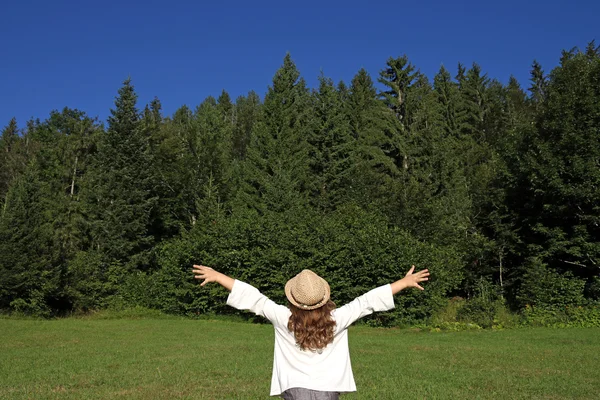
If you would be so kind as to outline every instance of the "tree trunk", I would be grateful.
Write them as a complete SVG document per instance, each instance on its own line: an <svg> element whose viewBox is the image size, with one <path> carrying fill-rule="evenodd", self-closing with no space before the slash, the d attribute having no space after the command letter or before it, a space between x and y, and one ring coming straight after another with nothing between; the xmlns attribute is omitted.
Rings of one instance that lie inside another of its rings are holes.
<svg viewBox="0 0 600 400"><path fill-rule="evenodd" d="M500 250L499 255L499 276L501 291L502 295L504 294L503 291L503 262L502 264L503 256L503 251L504 247L503 246Z"/></svg>
<svg viewBox="0 0 600 400"><path fill-rule="evenodd" d="M74 187L76 174L77 168L78 156L76 156L75 161L74 169L73 172L73 176L72 181L70 194L72 198L73 197L74 191Z"/></svg>

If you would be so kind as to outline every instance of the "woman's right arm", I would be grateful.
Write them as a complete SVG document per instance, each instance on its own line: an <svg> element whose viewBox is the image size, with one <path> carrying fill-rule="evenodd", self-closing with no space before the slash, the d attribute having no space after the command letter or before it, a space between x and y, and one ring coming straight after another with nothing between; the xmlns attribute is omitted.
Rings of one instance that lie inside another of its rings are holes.
<svg viewBox="0 0 600 400"><path fill-rule="evenodd" d="M403 290L407 288L414 287L424 291L424 288L418 284L424 281L427 281L430 274L427 269L414 273L415 266L413 264L411 268L408 272L405 277L391 284L392 294L394 295Z"/></svg>
<svg viewBox="0 0 600 400"><path fill-rule="evenodd" d="M287 307L277 304L264 295L257 289L247 283L234 279L211 268L204 266L195 265L193 270L196 279L205 279L201 284L201 287L210 282L216 282L225 288L230 291L227 301L228 305L240 310L247 310L252 312L257 315L267 318L272 323L277 326L287 326L290 311Z"/></svg>
<svg viewBox="0 0 600 400"><path fill-rule="evenodd" d="M211 268L206 266L198 265L193 265L193 272L195 276L195 279L204 279L200 286L203 286L210 282L214 282L218 283L229 291L231 292L234 283L234 279Z"/></svg>
<svg viewBox="0 0 600 400"><path fill-rule="evenodd" d="M349 303L338 309L334 310L336 325L336 331L339 332L346 328L359 319L374 312L385 311L394 308L394 304L393 295L407 288L414 287L424 290L418 283L428 280L429 273L428 270L423 270L413 274L414 266L412 267L404 278L389 284L374 289L355 299Z"/></svg>

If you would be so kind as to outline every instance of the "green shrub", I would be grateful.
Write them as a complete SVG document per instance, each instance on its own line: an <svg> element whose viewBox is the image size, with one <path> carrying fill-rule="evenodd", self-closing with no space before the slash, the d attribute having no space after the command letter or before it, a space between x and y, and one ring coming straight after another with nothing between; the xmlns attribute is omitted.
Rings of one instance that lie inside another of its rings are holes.
<svg viewBox="0 0 600 400"><path fill-rule="evenodd" d="M428 268L432 273L432 279L427 283L427 291L409 290L396 298L396 307L392 312L371 316L364 321L370 325L385 326L414 323L430 316L432 311L446 303L446 294L457 287L461 279L461 257L455 248L430 245L417 240L405 231L389 226L384 218L354 207L349 207L326 216L309 211L290 210L282 213L267 213L259 216L256 212L245 210L237 211L229 217L205 226L197 226L177 239L161 245L157 252L159 269L144 277L136 277L124 294L125 301L179 314L194 315L208 313L227 314L238 313L225 304L227 293L217 285L208 285L201 288L191 275L191 264L198 263L213 266L226 274L252 284L277 303L287 304L283 289L286 281L305 268L313 269L329 281L333 300L339 307L371 289L401 279L413 263L419 268Z"/></svg>
<svg viewBox="0 0 600 400"><path fill-rule="evenodd" d="M508 306L506 302L502 300L498 300L497 303L493 323L492 328L495 329L513 328L519 326L521 320L519 314L511 311Z"/></svg>
<svg viewBox="0 0 600 400"><path fill-rule="evenodd" d="M505 316L506 306L505 301L501 296L499 287L484 279L480 279L477 283L475 296L467 300L463 306L457 312L457 320L465 323L469 322L474 323L484 328L492 328L497 320L497 316L500 312Z"/></svg>
<svg viewBox="0 0 600 400"><path fill-rule="evenodd" d="M586 288L586 296L587 298L592 300L593 301L600 301L600 276L596 276L588 282L588 284Z"/></svg>
<svg viewBox="0 0 600 400"><path fill-rule="evenodd" d="M527 271L522 278L522 283L517 293L517 300L521 309L527 305L539 307L559 307L583 305L587 302L584 296L585 281L581 279L574 277L571 272L561 274L551 269L537 258L530 258L527 263L525 270Z"/></svg>
<svg viewBox="0 0 600 400"><path fill-rule="evenodd" d="M99 319L103 320L108 319L158 319L173 318L173 316L166 315L160 311L139 306L133 307L118 309L107 309L88 313L84 315L80 315L79 317L89 319Z"/></svg>
<svg viewBox="0 0 600 400"><path fill-rule="evenodd" d="M51 311L46 304L43 294L37 290L32 290L29 294L29 298L25 299L21 298L17 298L10 303L10 307L12 310L12 315L19 316L27 316L47 318L51 316Z"/></svg>
<svg viewBox="0 0 600 400"><path fill-rule="evenodd" d="M436 326L446 323L456 323L458 320L458 313L460 309L464 306L466 302L463 298L459 297L455 297L448 300L446 304L442 307L435 311L432 315L429 322L431 325Z"/></svg>
<svg viewBox="0 0 600 400"><path fill-rule="evenodd" d="M566 327L600 327L600 307L597 303L585 306L539 307L527 305L522 312L523 319L522 323L527 326L546 327L555 327L559 328Z"/></svg>
<svg viewBox="0 0 600 400"><path fill-rule="evenodd" d="M444 322L430 326L429 325L429 330L435 332L446 331L455 332L469 330L480 330L483 328L477 324L473 323L461 322Z"/></svg>
<svg viewBox="0 0 600 400"><path fill-rule="evenodd" d="M429 320L427 326L432 329L453 331L488 328L499 329L515 327L519 325L519 315L511 312L503 298L498 295L489 296L484 294L490 292L490 288L486 289L486 283L480 283L487 292L480 290L477 297L467 300L457 297L448 300L445 306L435 311ZM491 292L496 292L493 288Z"/></svg>

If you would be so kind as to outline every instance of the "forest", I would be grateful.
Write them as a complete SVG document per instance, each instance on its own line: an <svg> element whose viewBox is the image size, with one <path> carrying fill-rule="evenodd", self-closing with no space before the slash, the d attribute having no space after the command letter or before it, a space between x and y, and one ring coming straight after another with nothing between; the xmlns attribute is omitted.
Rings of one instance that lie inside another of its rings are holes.
<svg viewBox="0 0 600 400"><path fill-rule="evenodd" d="M463 313L482 326L491 326L501 310L516 314L532 309L549 311L592 308L600 304L600 48L592 41L585 49L564 50L556 67L548 72L534 60L526 88L513 77L505 84L487 75L476 62L449 70L442 66L432 80L405 56L388 58L375 78L361 68L350 82L334 82L322 73L315 88L309 88L288 53L262 98L254 91L233 100L225 89L218 98L208 97L195 107L182 106L172 115L164 115L159 98L145 105L138 103L132 79L124 80L106 123L75 108L52 112L46 120L5 121L0 140L0 309L2 313L50 317L139 306L177 315L234 314L224 301L226 293L216 286L199 287L191 272L192 264L203 263L254 285L274 300L284 303L283 284L301 270L308 267L330 281L332 298L339 306L368 290L402 277L412 264L432 271L426 290L399 295L396 310L371 318L371 323L391 326L424 322L453 301L461 301Z"/></svg>

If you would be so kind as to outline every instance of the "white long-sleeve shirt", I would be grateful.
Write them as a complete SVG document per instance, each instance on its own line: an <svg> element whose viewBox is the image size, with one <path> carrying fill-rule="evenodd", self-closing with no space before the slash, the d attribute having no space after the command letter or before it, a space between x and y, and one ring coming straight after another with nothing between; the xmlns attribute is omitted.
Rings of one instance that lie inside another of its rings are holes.
<svg viewBox="0 0 600 400"><path fill-rule="evenodd" d="M298 387L322 391L347 392L357 391L351 367L348 343L347 328L358 319L378 311L384 311L394 308L393 294L389 284L374 289L332 312L336 325L333 342L323 349L322 353L302 350L297 346L294 335L287 327L291 312L286 306L278 305L252 286L236 279L226 304L241 310L248 310L266 318L273 324L275 331L275 339L273 369L270 395L274 396L294 387Z"/></svg>

